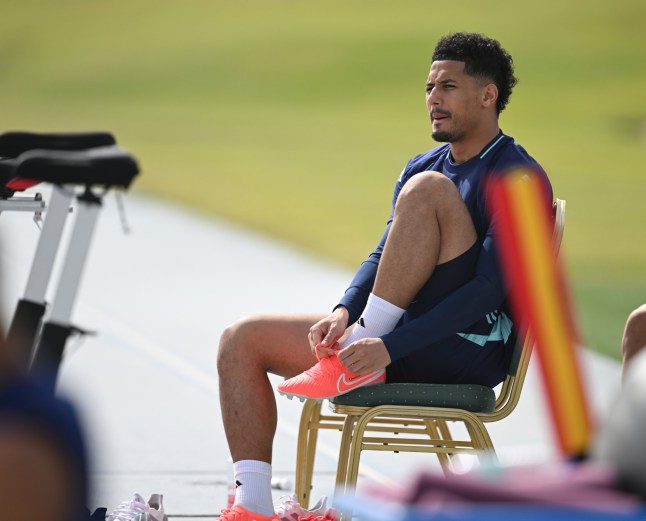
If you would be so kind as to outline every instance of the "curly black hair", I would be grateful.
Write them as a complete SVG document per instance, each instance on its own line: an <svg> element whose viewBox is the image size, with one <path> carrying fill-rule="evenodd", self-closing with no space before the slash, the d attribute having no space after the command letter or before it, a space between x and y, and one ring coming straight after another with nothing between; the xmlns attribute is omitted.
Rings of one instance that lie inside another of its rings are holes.
<svg viewBox="0 0 646 521"><path fill-rule="evenodd" d="M436 46L432 57L432 61L443 60L450 60L461 61L465 63L464 71L471 76L490 79L495 83L498 89L498 96L496 107L498 115L502 112L508 103L513 87L518 83L518 79L514 76L514 66L512 57L501 45L498 41L482 34L458 32L447 35L441 38Z"/></svg>

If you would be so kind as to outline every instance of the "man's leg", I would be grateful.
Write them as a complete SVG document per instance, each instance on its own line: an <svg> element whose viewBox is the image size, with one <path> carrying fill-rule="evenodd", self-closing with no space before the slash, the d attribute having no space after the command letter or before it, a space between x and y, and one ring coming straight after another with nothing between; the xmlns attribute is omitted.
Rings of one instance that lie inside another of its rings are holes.
<svg viewBox="0 0 646 521"><path fill-rule="evenodd" d="M624 376L630 362L635 355L646 347L646 303L633 311L629 316L626 323L622 341L623 371Z"/></svg>
<svg viewBox="0 0 646 521"><path fill-rule="evenodd" d="M430 277L437 265L450 261L466 251L475 243L477 236L469 213L456 187L450 179L438 172L425 172L416 175L408 181L401 191L396 205L394 219L381 257L373 292L383 299L401 308L407 308L417 293Z"/></svg>
<svg viewBox="0 0 646 521"><path fill-rule="evenodd" d="M258 462L256 466L264 472L271 463L273 438L276 430L277 417L275 397L267 372L289 377L300 373L314 365L317 361L308 345L308 333L311 326L323 317L315 315L300 316L259 316L242 319L225 329L221 337L217 362L219 378L220 401L224 426L233 461ZM247 495L247 505L252 506L255 501L262 503L258 510L248 509L255 512L268 510L267 497L271 498L268 478L265 486L259 484L258 499L253 498L254 494ZM239 490L236 495L236 504L240 499L243 491ZM243 493L250 492L248 487Z"/></svg>
<svg viewBox="0 0 646 521"><path fill-rule="evenodd" d="M475 243L477 236L470 215L456 187L450 179L438 172L423 172L410 179L403 188L398 198L393 220L379 265L371 297L376 299L381 309L388 308L389 314L379 309L373 309L370 299L358 324L342 344L347 345L362 338L378 337L392 331L401 316L425 283L429 280L436 266L452 260L468 250ZM372 326L376 323L371 316L374 311L376 315L377 330ZM390 320L388 315L397 317ZM386 328L380 327L383 322Z"/></svg>
<svg viewBox="0 0 646 521"><path fill-rule="evenodd" d="M384 357L372 347L365 348L352 343L365 338L377 338L391 331L420 290L430 278L437 265L446 263L460 256L475 244L477 235L469 213L456 187L450 179L438 172L422 172L409 180L399 194L392 223L380 261L372 294L358 322L342 344L347 349L322 361L312 370L281 383L278 389L282 394L304 398L330 398L361 386L385 383ZM369 358L375 354L379 360Z"/></svg>

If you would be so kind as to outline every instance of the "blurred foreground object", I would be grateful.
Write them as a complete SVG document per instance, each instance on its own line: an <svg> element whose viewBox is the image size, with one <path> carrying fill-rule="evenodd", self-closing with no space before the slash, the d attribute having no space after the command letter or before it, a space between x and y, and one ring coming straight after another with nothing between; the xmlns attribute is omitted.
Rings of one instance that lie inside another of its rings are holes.
<svg viewBox="0 0 646 521"><path fill-rule="evenodd" d="M369 495L340 497L338 501L342 508L351 508L356 515L367 521L414 521L431 520L435 521L542 520L592 521L611 520L646 520L646 510L638 497L617 488L615 472L609 467L588 463L561 463L548 466L536 466L501 468L492 468L459 476L446 477L429 473L422 473L416 479L397 490L383 488L373 489Z"/></svg>
<svg viewBox="0 0 646 521"><path fill-rule="evenodd" d="M641 350L626 368L623 388L614 406L605 420L596 441L593 453L594 457L615 468L622 487L635 491L646 497L646 350Z"/></svg>
<svg viewBox="0 0 646 521"><path fill-rule="evenodd" d="M75 521L89 519L85 508L87 497L87 468L86 451L80 426L75 412L70 404L54 395L40 385L21 378L7 377L0 384L0 519L10 521Z"/></svg>
<svg viewBox="0 0 646 521"><path fill-rule="evenodd" d="M519 321L521 334L528 334L534 339L542 375L543 386L547 395L552 421L560 449L565 456L583 456L586 452L592 436L592 424L580 369L578 336L562 267L554 254L551 242L553 223L543 204L545 188L538 177L529 169L518 169L492 178L488 193L489 205L497 222L499 238L498 245L515 319Z"/></svg>

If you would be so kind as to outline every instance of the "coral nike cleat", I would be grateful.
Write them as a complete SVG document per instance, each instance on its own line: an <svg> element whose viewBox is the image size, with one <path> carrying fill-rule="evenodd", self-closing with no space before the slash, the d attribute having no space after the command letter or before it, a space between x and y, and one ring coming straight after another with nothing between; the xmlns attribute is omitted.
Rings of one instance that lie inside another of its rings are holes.
<svg viewBox="0 0 646 521"><path fill-rule="evenodd" d="M219 518L220 521L280 521L280 518L276 515L270 516L266 516L254 513L246 509L240 505L236 505L229 509L222 509Z"/></svg>
<svg viewBox="0 0 646 521"><path fill-rule="evenodd" d="M295 396L302 400L307 399L323 400L332 398L346 393L360 387L385 383L386 375L385 368L373 372L362 374L353 373L342 364L337 355L332 355L321 360L310 369L292 378L286 380L278 385L278 392L290 398Z"/></svg>

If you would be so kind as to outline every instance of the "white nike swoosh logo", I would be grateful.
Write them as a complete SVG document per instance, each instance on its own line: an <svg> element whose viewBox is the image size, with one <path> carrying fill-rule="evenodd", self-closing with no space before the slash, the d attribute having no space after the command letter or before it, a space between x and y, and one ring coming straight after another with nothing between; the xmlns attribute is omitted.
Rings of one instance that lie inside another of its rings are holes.
<svg viewBox="0 0 646 521"><path fill-rule="evenodd" d="M370 383L378 379L385 373L385 368L377 371L348 380L345 373L342 373L339 377L337 383L337 389L340 394L342 394L348 391L365 384Z"/></svg>

